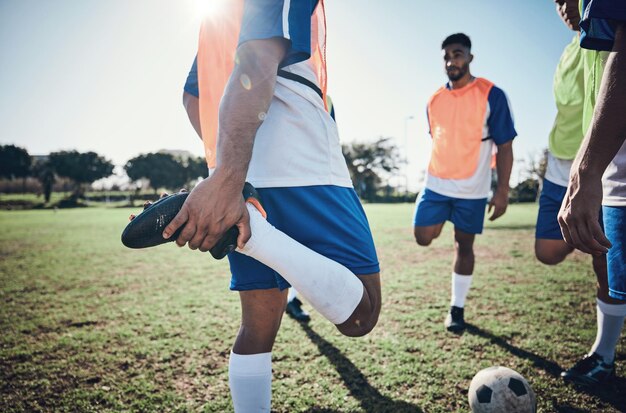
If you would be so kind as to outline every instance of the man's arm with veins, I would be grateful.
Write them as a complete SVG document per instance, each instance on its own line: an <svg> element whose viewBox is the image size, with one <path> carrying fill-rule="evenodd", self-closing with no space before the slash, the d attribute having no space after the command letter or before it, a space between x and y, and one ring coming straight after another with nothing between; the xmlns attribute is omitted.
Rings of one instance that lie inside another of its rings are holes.
<svg viewBox="0 0 626 413"><path fill-rule="evenodd" d="M601 179L604 172L623 144L626 138L626 23L621 22L616 29L614 46L607 61L591 125L580 148L571 170L568 189L559 214L559 220L564 238L568 243L584 252L600 255L606 252L610 246L598 222L598 216L602 200L602 188Z"/></svg>
<svg viewBox="0 0 626 413"><path fill-rule="evenodd" d="M188 242L191 249L209 250L230 227L236 224L239 230L238 246L242 248L250 237L249 217L241 194L251 157L255 135L269 108L274 90L278 66L284 57L287 49L287 44L284 39L274 38L261 40L251 40L240 45L237 51L236 64L227 84L219 109L219 125L216 169L212 175L194 188L179 213L164 231L164 237L169 238L181 225L186 224L176 242L180 247Z"/></svg>

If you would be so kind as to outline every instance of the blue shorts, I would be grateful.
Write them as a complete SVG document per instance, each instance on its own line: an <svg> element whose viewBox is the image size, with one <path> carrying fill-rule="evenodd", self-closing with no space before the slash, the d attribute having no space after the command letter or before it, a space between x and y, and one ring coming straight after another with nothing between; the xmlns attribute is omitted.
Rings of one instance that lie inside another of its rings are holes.
<svg viewBox="0 0 626 413"><path fill-rule="evenodd" d="M268 217L268 222L295 240L324 256L341 264L357 275L375 274L380 271L377 256L367 218L355 191L351 188L326 185L320 186L270 188L257 188ZM228 256L232 275L230 289L239 291L278 288L282 290L291 287L289 283L275 271L254 259L234 251Z"/></svg>
<svg viewBox="0 0 626 413"><path fill-rule="evenodd" d="M544 178L543 186L539 202L539 209L536 226L535 238L540 239L544 239L563 240L561 230L558 221L558 214L563 200L567 190L566 186L558 185Z"/></svg>
<svg viewBox="0 0 626 413"><path fill-rule="evenodd" d="M626 300L626 207L619 207L603 206L602 209L604 229L607 237L612 245L607 254L609 296L616 299L622 300Z"/></svg>
<svg viewBox="0 0 626 413"><path fill-rule="evenodd" d="M482 234L487 198L475 199L464 199L445 196L425 188L417 198L414 219L414 226L429 226L439 224L448 220L452 222L456 228L464 232L472 234Z"/></svg>

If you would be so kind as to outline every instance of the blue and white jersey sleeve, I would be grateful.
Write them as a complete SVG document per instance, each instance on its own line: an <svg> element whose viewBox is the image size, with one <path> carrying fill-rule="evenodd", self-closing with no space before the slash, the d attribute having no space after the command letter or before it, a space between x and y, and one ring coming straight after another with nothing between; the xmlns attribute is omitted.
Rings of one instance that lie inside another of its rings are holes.
<svg viewBox="0 0 626 413"><path fill-rule="evenodd" d="M583 15L580 24L581 30L580 43L583 48L601 51L609 51L612 49L615 35L615 22L626 22L626 0L583 0Z"/></svg>
<svg viewBox="0 0 626 413"><path fill-rule="evenodd" d="M196 97L199 97L198 77L197 70L197 57L195 57L192 66L190 70L184 86L184 91Z"/></svg>
<svg viewBox="0 0 626 413"><path fill-rule="evenodd" d="M514 139L517 135L514 125L512 114L506 94L499 88L493 85L488 96L488 101L490 112L487 120L487 124L489 131L489 137L493 139L496 145L501 145Z"/></svg>
<svg viewBox="0 0 626 413"><path fill-rule="evenodd" d="M243 17L239 40L240 45L247 41L274 38L283 38L289 41L289 49L280 67L288 66L309 59L311 55L311 16L317 4L318 0L245 0Z"/></svg>

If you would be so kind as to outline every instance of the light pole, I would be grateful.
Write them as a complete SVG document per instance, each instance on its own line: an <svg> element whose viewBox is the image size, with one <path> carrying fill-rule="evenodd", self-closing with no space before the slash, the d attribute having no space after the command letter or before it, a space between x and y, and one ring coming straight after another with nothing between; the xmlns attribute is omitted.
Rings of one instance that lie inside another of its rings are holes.
<svg viewBox="0 0 626 413"><path fill-rule="evenodd" d="M405 195L408 195L409 190L408 189L408 164L409 159L408 140L408 122L414 119L414 116L410 115L409 116L405 116L404 121L404 152L405 150L406 163L404 167L405 185Z"/></svg>

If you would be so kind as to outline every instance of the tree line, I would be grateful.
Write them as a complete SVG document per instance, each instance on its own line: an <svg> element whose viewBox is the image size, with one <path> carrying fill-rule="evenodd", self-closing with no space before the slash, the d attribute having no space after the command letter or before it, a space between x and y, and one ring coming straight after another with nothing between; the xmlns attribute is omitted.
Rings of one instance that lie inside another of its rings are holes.
<svg viewBox="0 0 626 413"><path fill-rule="evenodd" d="M111 176L115 165L109 160L94 152L63 151L53 152L45 156L31 156L26 149L12 145L1 145L0 150L0 178L11 180L21 180L25 183L26 179L30 177L35 178L40 183L46 204L50 201L53 185L58 178L65 178L71 181L73 188L69 199L76 201L83 196L85 189L91 184L97 180ZM124 169L131 181L148 180L150 187L156 192L160 188L180 188L201 177L205 177L208 173L204 159L200 157L188 157L178 156L168 153L150 153L140 155L131 159L124 165Z"/></svg>
<svg viewBox="0 0 626 413"><path fill-rule="evenodd" d="M11 180L34 178L40 183L46 203L49 202L53 186L58 178L66 178L72 182L73 188L70 198L77 200L83 195L86 188L98 179L105 178L113 174L114 165L111 161L94 152L62 151L50 153L46 156L31 156L26 149L12 145L1 145L0 150L0 178ZM368 143L354 143L342 145L342 150L357 192L360 197L369 201L377 200L389 177L397 171L402 160L392 138L380 137L376 141ZM127 161L123 169L132 182L146 181L155 193L161 188L172 190L190 186L198 178L207 176L208 172L204 158L191 156L178 156L164 151L139 155Z"/></svg>
<svg viewBox="0 0 626 413"><path fill-rule="evenodd" d="M40 183L46 202L49 202L53 186L59 178L64 178L72 183L73 189L70 198L75 201L83 195L85 189L96 180L110 176L113 172L114 166L112 162L94 152L62 151L50 153L46 156L30 156L26 149L11 145L0 145L0 178L11 180L34 178ZM407 193L402 194L394 193L399 188L388 185L390 178L397 176L400 167L405 161L391 137L380 137L372 142L354 142L342 145L342 150L356 191L360 198L370 202L413 201L415 194ZM139 155L127 161L123 168L132 183L146 182L156 194L159 189L176 190L185 187L190 188L198 178L204 178L208 174L204 157L184 156L162 151ZM523 162L526 179L521 180L516 187L512 188L510 196L512 202L534 202L539 194L541 182L546 168L546 151Z"/></svg>

